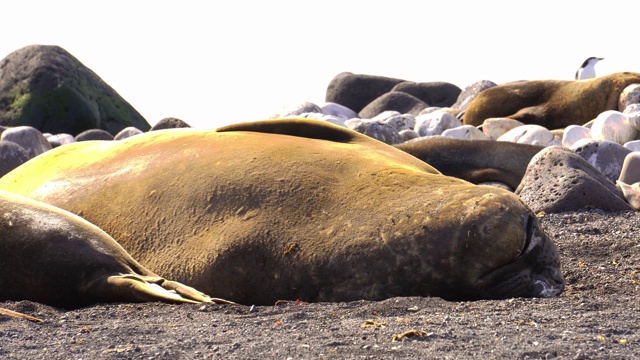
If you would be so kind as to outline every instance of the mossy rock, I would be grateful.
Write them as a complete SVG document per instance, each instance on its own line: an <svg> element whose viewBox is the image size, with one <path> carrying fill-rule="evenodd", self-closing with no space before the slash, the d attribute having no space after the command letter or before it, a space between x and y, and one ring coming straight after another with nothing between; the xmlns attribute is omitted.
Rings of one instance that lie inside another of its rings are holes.
<svg viewBox="0 0 640 360"><path fill-rule="evenodd" d="M33 126L42 132L78 134L86 129L103 129L114 135L126 127L132 126L144 131L149 130L150 125L135 109L97 75L65 50L57 46L39 45L31 45L15 51L0 61L0 125L13 126Z"/></svg>

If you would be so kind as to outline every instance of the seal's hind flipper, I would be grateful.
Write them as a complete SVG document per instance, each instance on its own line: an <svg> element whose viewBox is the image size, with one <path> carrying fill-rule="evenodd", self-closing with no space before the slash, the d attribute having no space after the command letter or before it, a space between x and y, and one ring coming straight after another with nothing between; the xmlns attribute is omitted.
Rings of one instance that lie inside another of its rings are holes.
<svg viewBox="0 0 640 360"><path fill-rule="evenodd" d="M198 300L202 302L212 302L220 304L239 305L231 301L226 300L218 298L212 298L204 294L193 288L178 282L163 279L161 286L165 289L169 290L174 291L184 297L194 300Z"/></svg>
<svg viewBox="0 0 640 360"><path fill-rule="evenodd" d="M260 121L239 123L221 127L215 130L219 132L246 131L287 135L345 143L349 143L358 140L362 140L364 135L357 133L357 132L325 121L299 118L285 118L287 119L264 120Z"/></svg>
<svg viewBox="0 0 640 360"><path fill-rule="evenodd" d="M134 302L142 302L159 301L171 303L207 303L212 301L210 297L192 288L180 283L168 281L161 277L145 276L128 274L110 276L107 278L108 290L111 294L113 301Z"/></svg>

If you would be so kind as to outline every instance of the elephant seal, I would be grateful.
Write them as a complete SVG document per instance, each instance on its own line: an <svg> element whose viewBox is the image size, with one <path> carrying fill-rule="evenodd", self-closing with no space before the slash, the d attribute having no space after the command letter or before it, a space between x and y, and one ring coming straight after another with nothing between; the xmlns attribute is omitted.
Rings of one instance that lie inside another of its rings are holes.
<svg viewBox="0 0 640 360"><path fill-rule="evenodd" d="M29 300L57 307L71 309L102 302L134 302L161 301L175 303L188 303L211 302L211 298L188 286L160 277L139 264L107 234L84 219L58 208L14 194L0 191L0 301L15 300Z"/></svg>
<svg viewBox="0 0 640 360"><path fill-rule="evenodd" d="M177 129L150 132L116 142L94 142L76 143L56 148L0 178L0 189L32 197L76 213L105 230L144 266L215 296L245 304L272 304L279 300L299 299L307 302L377 300L398 296L437 296L447 299L467 299L554 296L562 292L564 285L555 244L544 234L534 214L517 196L503 189L480 186L442 174L418 158L351 130L317 120L290 119L242 123L213 130Z"/></svg>
<svg viewBox="0 0 640 360"><path fill-rule="evenodd" d="M535 124L543 126L550 130L564 128L570 125L582 125L592 120L601 113L607 110L617 110L619 97L623 90L631 84L640 83L640 73L628 72L621 72L585 80L548 80L522 81L498 85L483 91L471 102L464 115L463 123L476 126L481 125L487 118L506 117L517 120L526 124Z"/></svg>
<svg viewBox="0 0 640 360"><path fill-rule="evenodd" d="M392 146L408 153L429 164L445 175L460 178L476 184L492 182L498 182L506 184L512 189L516 189L524 176L528 165L533 156L543 149L543 146L505 142L477 140L465 140L442 137L420 139Z"/></svg>

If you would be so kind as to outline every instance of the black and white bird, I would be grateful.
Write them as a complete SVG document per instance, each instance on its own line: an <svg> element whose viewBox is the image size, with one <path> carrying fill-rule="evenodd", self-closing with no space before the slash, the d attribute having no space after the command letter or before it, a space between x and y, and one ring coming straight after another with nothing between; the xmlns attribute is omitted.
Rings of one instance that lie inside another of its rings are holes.
<svg viewBox="0 0 640 360"><path fill-rule="evenodd" d="M575 75L575 79L578 80L588 79L596 77L595 70L595 64L604 58L593 57L589 57L589 58L585 60L578 70L577 70Z"/></svg>

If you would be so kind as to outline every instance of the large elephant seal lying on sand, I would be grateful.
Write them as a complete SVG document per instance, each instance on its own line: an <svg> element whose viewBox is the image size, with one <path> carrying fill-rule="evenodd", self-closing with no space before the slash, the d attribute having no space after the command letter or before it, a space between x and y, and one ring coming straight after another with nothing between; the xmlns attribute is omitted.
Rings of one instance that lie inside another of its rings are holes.
<svg viewBox="0 0 640 360"><path fill-rule="evenodd" d="M621 72L591 79L575 81L549 80L523 81L499 85L483 91L471 102L464 115L463 119L464 123L476 126L481 125L487 118L500 117L506 117L517 120L526 124L535 124L543 126L549 129L561 129L573 124L582 125L594 119L601 113L607 110L617 110L619 97L622 91L631 84L640 83L640 73L626 72Z"/></svg>
<svg viewBox="0 0 640 360"><path fill-rule="evenodd" d="M299 299L305 301L349 301L359 299L377 300L397 296L438 296L448 299L466 299L553 296L564 290L556 247L542 231L535 216L518 197L504 190L474 185L460 179L444 176L427 164L399 150L351 130L315 120L276 120L234 125L211 131L176 129L151 132L115 142L81 142L62 146L29 161L0 179L0 188L44 201L80 215L109 233L135 258L150 269L213 295L245 304L272 304L279 299Z"/></svg>
<svg viewBox="0 0 640 360"><path fill-rule="evenodd" d="M164 279L143 267L109 236L100 229L79 217L58 208L20 196L0 191L0 301L13 300L29 300L69 309L101 302L135 302L158 301L177 303L211 302L209 297L185 285Z"/></svg>

